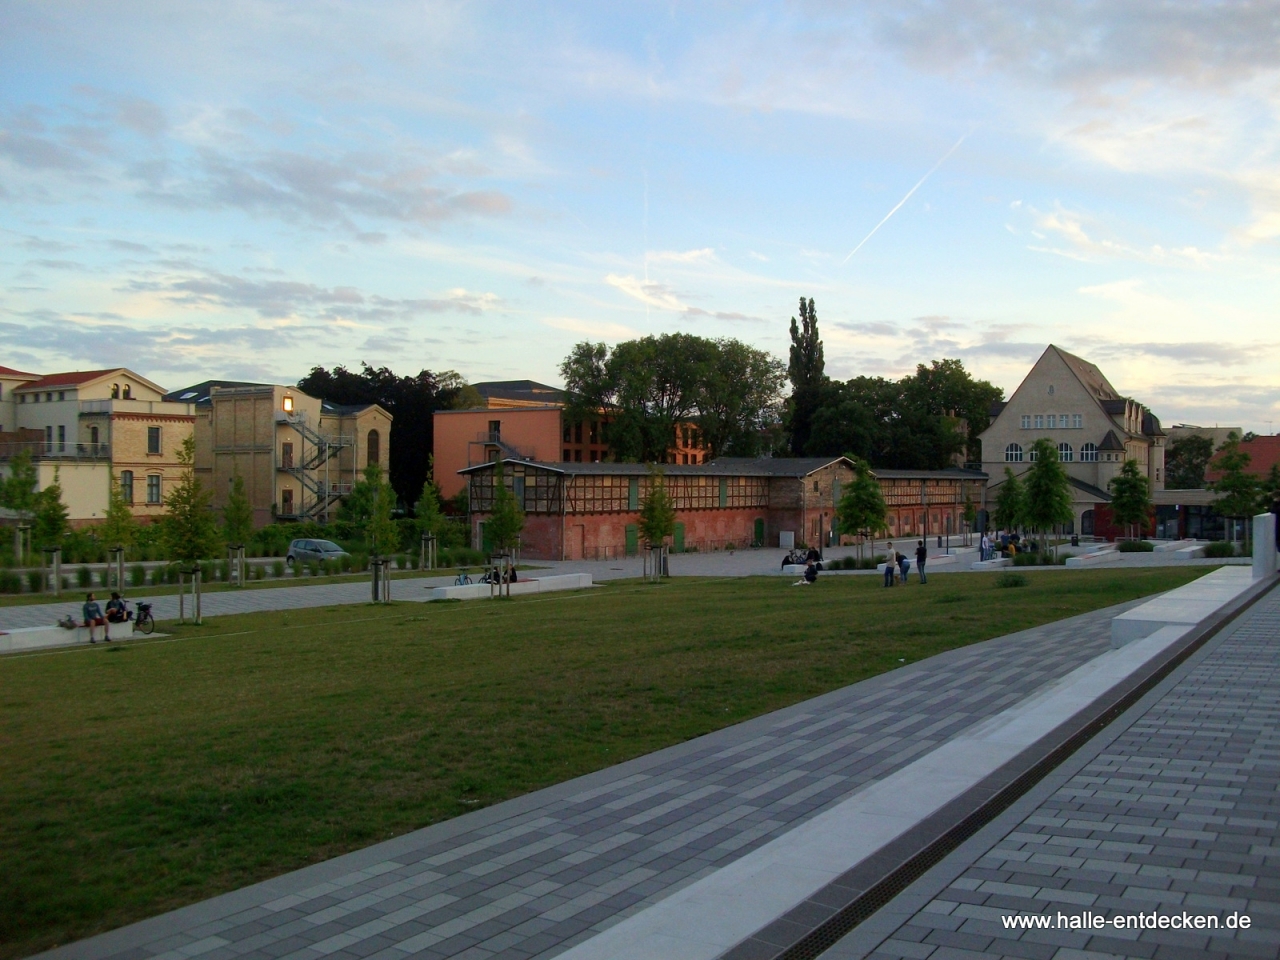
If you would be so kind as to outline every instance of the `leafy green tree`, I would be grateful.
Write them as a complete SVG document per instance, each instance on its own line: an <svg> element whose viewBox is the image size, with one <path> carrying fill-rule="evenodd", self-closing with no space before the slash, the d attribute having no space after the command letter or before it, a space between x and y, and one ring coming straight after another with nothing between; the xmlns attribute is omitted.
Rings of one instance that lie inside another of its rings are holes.
<svg viewBox="0 0 1280 960"><path fill-rule="evenodd" d="M415 519L420 534L432 534L438 537L442 534L447 520L442 510L438 490L431 478L424 482L420 496L414 507Z"/></svg>
<svg viewBox="0 0 1280 960"><path fill-rule="evenodd" d="M1280 463L1272 465L1267 475L1262 482L1262 494L1260 506L1262 510L1271 509L1274 513L1276 504L1280 504Z"/></svg>
<svg viewBox="0 0 1280 960"><path fill-rule="evenodd" d="M525 515L521 505L511 491L506 487L501 461L495 467L494 480L493 505L485 523L485 536L496 552L505 552L514 549L518 543L520 534L525 526Z"/></svg>
<svg viewBox="0 0 1280 960"><path fill-rule="evenodd" d="M223 510L224 536L228 544L244 545L251 539L253 532L253 513L251 504L246 493L244 479L237 471L233 477L229 494Z"/></svg>
<svg viewBox="0 0 1280 960"><path fill-rule="evenodd" d="M1204 489L1206 469L1214 453L1212 440L1208 437L1199 435L1190 435L1178 439L1168 448L1165 459L1166 489Z"/></svg>
<svg viewBox="0 0 1280 960"><path fill-rule="evenodd" d="M407 505L416 496L429 472L429 457L433 448L433 411L482 405L480 395L454 371L433 372L425 369L413 376L398 375L386 367L375 368L363 363L359 373L338 365L331 370L316 366L298 384L298 388L311 396L338 404L379 404L393 416L389 435L382 449L389 450L386 473L399 499Z"/></svg>
<svg viewBox="0 0 1280 960"><path fill-rule="evenodd" d="M1000 486L996 498L994 519L998 528L1008 531L1014 531L1023 525L1025 505L1023 485L1010 467L1005 467L1005 481Z"/></svg>
<svg viewBox="0 0 1280 960"><path fill-rule="evenodd" d="M871 537L873 557L875 539L878 532L885 528L887 511L880 484L865 461L855 457L849 457L854 463L854 478L844 490L837 508L837 525L839 533L850 536L865 535ZM859 546L859 559L862 560L862 542Z"/></svg>
<svg viewBox="0 0 1280 960"><path fill-rule="evenodd" d="M666 490L663 472L656 465L649 465L649 486L639 514L638 533L650 547L657 547L662 545L667 537L672 536L674 532L676 513L673 502Z"/></svg>
<svg viewBox="0 0 1280 960"><path fill-rule="evenodd" d="M1246 471L1252 459L1249 453L1241 449L1241 440L1233 431L1214 456L1210 464L1219 475L1217 480L1208 483L1208 488L1219 495L1213 506L1215 512L1227 519L1250 518L1260 511L1263 498L1263 484L1261 478ZM1247 521L1244 525L1246 550L1251 536L1251 524Z"/></svg>
<svg viewBox="0 0 1280 960"><path fill-rule="evenodd" d="M69 527L69 516L67 508L62 499L59 473L56 466L53 481L36 495L36 500L32 535L34 547L41 549L59 546Z"/></svg>
<svg viewBox="0 0 1280 960"><path fill-rule="evenodd" d="M970 543L970 535L973 531L977 516L977 508L970 495L969 489L965 485L962 516L966 524L965 537L966 546Z"/></svg>
<svg viewBox="0 0 1280 960"><path fill-rule="evenodd" d="M791 451L794 456L802 456L809 447L813 417L820 404L822 389L826 381L824 351L820 337L814 300L800 297L800 325L793 315L790 324L791 345L787 372L792 386L792 392L787 405L787 421Z"/></svg>
<svg viewBox="0 0 1280 960"><path fill-rule="evenodd" d="M358 498L354 509L363 511L363 515L355 518L357 523L363 527L366 542L373 556L386 556L394 553L399 547L398 531L392 516L396 501L395 491L386 480L379 465L371 462L365 469L363 479L355 485L350 499Z"/></svg>
<svg viewBox="0 0 1280 960"><path fill-rule="evenodd" d="M1111 511L1113 521L1126 527L1126 536L1132 539L1134 535L1134 526L1140 536L1149 519L1152 507L1149 481L1141 472L1136 461L1129 459L1124 462L1118 475L1110 479L1109 486L1112 494Z"/></svg>
<svg viewBox="0 0 1280 960"><path fill-rule="evenodd" d="M1041 550L1043 555L1045 534L1055 526L1070 522L1073 517L1069 478L1059 459L1055 445L1048 438L1039 438L1032 444L1033 461L1024 478L1024 521L1040 532Z"/></svg>
<svg viewBox="0 0 1280 960"><path fill-rule="evenodd" d="M38 486L38 472L29 451L24 449L15 455L10 461L9 477L0 480L0 505L15 512L25 520L33 517L37 506Z"/></svg>
<svg viewBox="0 0 1280 960"><path fill-rule="evenodd" d="M103 523L98 529L99 539L110 547L119 546L127 549L133 546L138 534L138 525L118 480L113 476L109 483L109 495L108 506Z"/></svg>
<svg viewBox="0 0 1280 960"><path fill-rule="evenodd" d="M211 506L212 492L204 489L194 470L195 448L194 436L188 436L177 451L177 457L182 468L177 484L173 485L165 501L166 512L161 521L161 541L167 558L173 561L192 562L214 558L222 551L216 514Z"/></svg>
<svg viewBox="0 0 1280 960"><path fill-rule="evenodd" d="M688 334L667 334L618 343L611 352L604 343L579 343L559 367L570 397L564 415L569 422L594 419L609 410L609 443L616 457L629 462L664 462L680 425L696 422L713 454L755 455L759 451L764 430L775 418L782 378L780 365L766 353L731 339L712 340Z"/></svg>

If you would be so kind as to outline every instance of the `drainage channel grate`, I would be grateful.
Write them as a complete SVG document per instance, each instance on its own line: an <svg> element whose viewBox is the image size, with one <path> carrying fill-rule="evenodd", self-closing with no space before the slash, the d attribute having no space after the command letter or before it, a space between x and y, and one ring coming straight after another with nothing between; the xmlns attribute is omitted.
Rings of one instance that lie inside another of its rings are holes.
<svg viewBox="0 0 1280 960"><path fill-rule="evenodd" d="M773 955L773 960L814 960L892 900L1015 802L1020 797L1134 705L1222 629L1268 591L1263 591L1190 642L1078 731L997 792L988 800L835 914L788 947Z"/></svg>

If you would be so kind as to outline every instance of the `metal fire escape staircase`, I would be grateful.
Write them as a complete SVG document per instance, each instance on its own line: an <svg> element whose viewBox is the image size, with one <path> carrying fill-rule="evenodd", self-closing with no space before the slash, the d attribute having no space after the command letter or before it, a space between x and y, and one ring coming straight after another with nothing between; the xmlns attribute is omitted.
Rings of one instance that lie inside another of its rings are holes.
<svg viewBox="0 0 1280 960"><path fill-rule="evenodd" d="M346 449L355 447L354 437L338 435L332 436L320 433L308 423L304 412L277 414L297 432L300 442L299 453L292 464L282 464L283 469L299 480L304 493L295 515L300 519L309 520L327 519L329 510L350 490L350 484L341 484L334 479L341 476L336 464L330 464Z"/></svg>

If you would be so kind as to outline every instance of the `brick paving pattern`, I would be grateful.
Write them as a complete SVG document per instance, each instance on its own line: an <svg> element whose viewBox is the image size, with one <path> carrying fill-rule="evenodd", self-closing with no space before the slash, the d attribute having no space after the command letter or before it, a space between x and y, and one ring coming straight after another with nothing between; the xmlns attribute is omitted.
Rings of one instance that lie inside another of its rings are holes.
<svg viewBox="0 0 1280 960"><path fill-rule="evenodd" d="M974 723L997 713L1109 649L1109 620L1127 604L955 650L655 755L653 761L575 794L563 786L520 800L514 814L457 834L430 828L402 839L393 857L321 884L288 892L202 926L114 953L115 960L263 957L315 958L548 958L755 849L844 798L866 783L900 768Z"/></svg>
<svg viewBox="0 0 1280 960"><path fill-rule="evenodd" d="M1171 689L1028 816L870 954L872 960L976 960L981 957L1016 957L1037 960L1081 960L1114 956L1178 960L1280 956L1280 590L1273 590L1208 648ZM1072 916L1086 911L1107 918L1145 913L1211 915L1224 924L1231 913L1247 914L1253 923L1249 930L1007 930L1002 918L1022 914ZM831 956L853 956L837 946Z"/></svg>

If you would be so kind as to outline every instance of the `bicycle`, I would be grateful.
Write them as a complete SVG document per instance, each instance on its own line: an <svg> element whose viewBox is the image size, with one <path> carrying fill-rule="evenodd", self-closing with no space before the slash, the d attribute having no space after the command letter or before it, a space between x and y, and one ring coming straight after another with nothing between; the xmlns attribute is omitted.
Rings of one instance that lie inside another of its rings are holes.
<svg viewBox="0 0 1280 960"><path fill-rule="evenodd" d="M473 582L469 576L465 572L461 572L456 578L454 584L456 586L471 585Z"/></svg>
<svg viewBox="0 0 1280 960"><path fill-rule="evenodd" d="M152 613L152 605L148 603L143 603L139 602L137 605L137 612L134 624L134 629L138 632L148 635L152 633L155 627L155 622Z"/></svg>

